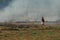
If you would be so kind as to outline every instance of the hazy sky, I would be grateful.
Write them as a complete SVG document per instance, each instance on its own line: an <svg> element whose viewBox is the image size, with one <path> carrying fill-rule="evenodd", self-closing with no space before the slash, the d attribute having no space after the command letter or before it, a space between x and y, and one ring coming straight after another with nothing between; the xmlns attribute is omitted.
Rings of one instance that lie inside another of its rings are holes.
<svg viewBox="0 0 60 40"><path fill-rule="evenodd" d="M15 20L21 21L28 20L41 20L41 17L44 16L45 18L45 20L52 21L59 20L60 18L60 0L0 0L0 21L5 21L12 20L16 21Z"/></svg>

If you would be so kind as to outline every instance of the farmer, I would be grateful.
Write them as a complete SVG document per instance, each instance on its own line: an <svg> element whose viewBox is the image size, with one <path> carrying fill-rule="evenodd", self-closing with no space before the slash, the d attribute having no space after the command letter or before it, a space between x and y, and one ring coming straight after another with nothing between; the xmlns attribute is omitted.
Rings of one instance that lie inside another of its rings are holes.
<svg viewBox="0 0 60 40"><path fill-rule="evenodd" d="M44 17L42 17L41 22L42 25L44 25L45 19L44 21Z"/></svg>

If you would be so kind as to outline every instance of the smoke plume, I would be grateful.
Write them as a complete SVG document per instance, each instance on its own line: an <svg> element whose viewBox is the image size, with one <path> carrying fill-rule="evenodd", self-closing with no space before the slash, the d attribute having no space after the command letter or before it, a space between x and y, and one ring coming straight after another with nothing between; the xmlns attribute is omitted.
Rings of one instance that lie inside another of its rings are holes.
<svg viewBox="0 0 60 40"><path fill-rule="evenodd" d="M41 17L44 16L45 20L50 21L55 21L60 19L60 0L1 0L0 5L0 22L9 21L11 20L16 21L37 21L41 20Z"/></svg>

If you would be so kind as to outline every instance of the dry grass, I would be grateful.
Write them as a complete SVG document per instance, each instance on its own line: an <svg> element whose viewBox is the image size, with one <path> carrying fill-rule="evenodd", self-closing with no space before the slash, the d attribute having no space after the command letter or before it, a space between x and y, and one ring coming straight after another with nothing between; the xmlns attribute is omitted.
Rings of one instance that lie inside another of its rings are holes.
<svg viewBox="0 0 60 40"><path fill-rule="evenodd" d="M56 25L57 26L53 25L55 26L44 26L40 25L42 26L35 28L21 28L23 29L19 28L21 29L12 30L8 30L7 28L7 31L5 27L1 27L0 30L0 40L60 40L60 26ZM4 29L4 30L3 31L3 29Z"/></svg>

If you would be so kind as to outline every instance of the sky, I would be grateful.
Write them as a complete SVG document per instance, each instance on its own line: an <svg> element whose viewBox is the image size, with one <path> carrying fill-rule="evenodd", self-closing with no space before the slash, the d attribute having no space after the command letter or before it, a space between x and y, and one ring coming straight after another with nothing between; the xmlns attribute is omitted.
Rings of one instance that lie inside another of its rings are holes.
<svg viewBox="0 0 60 40"><path fill-rule="evenodd" d="M42 16L44 17L46 21L53 21L60 20L60 0L0 0L0 22L9 21L40 21Z"/></svg>

